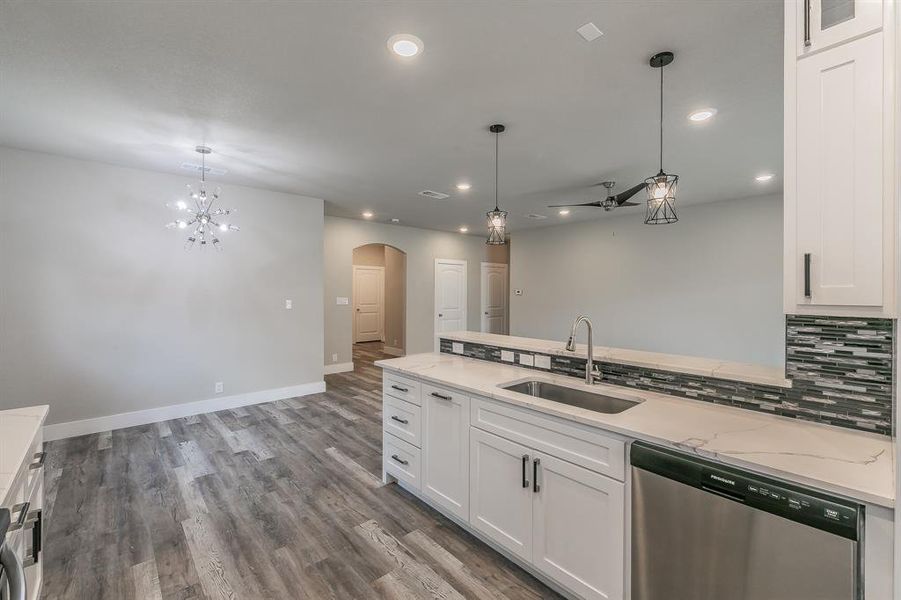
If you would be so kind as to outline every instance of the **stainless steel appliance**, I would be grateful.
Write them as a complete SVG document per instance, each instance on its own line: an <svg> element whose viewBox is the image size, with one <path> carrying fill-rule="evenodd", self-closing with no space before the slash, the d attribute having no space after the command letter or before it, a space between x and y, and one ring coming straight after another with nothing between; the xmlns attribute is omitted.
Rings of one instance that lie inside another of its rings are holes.
<svg viewBox="0 0 901 600"><path fill-rule="evenodd" d="M632 481L631 544L632 600L862 600L861 538L865 513L863 506L788 483L757 475L682 453L635 442L631 449Z"/></svg>
<svg viewBox="0 0 901 600"><path fill-rule="evenodd" d="M22 563L13 548L7 545L6 540L10 525L10 511L6 509L0 509L0 600L25 600L26 594L25 576Z"/></svg>

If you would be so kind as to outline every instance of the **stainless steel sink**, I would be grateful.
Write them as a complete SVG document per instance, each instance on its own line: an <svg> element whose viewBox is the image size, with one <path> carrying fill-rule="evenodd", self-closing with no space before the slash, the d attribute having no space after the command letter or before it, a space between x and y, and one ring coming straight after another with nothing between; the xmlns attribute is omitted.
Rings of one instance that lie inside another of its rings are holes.
<svg viewBox="0 0 901 600"><path fill-rule="evenodd" d="M620 398L573 388L557 385L549 382L537 380L531 380L511 384L501 385L500 388L564 404L607 414L615 414L620 413L640 403L640 401Z"/></svg>

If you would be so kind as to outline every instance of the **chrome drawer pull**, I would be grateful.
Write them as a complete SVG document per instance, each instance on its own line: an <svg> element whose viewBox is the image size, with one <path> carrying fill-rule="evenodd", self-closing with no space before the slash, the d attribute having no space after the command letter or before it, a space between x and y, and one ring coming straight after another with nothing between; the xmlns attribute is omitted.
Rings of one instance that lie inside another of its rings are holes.
<svg viewBox="0 0 901 600"><path fill-rule="evenodd" d="M452 400L452 397L441 394L436 392L431 392L431 396L441 399L441 400L450 401Z"/></svg>
<svg viewBox="0 0 901 600"><path fill-rule="evenodd" d="M409 392L409 389L396 385L391 385L391 388L398 391L405 393Z"/></svg>
<svg viewBox="0 0 901 600"><path fill-rule="evenodd" d="M407 461L402 459L395 454L391 456L392 459L397 462L403 465L407 465L410 463Z"/></svg>
<svg viewBox="0 0 901 600"><path fill-rule="evenodd" d="M36 470L42 468L44 464L46 457L46 452L39 452L34 455L35 461L30 464L29 467L30 470Z"/></svg>
<svg viewBox="0 0 901 600"><path fill-rule="evenodd" d="M30 506L30 502L26 502L15 505L12 509L12 512L20 512L16 521L8 527L8 532L16 531L23 528L27 519Z"/></svg>
<svg viewBox="0 0 901 600"><path fill-rule="evenodd" d="M391 415L391 419L405 425L409 423L409 421L405 419L403 419L395 415Z"/></svg>

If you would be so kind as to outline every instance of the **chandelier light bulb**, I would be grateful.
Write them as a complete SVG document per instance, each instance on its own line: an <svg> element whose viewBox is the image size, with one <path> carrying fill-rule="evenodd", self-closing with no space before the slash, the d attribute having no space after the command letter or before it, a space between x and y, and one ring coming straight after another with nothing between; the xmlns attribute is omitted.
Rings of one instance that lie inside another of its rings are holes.
<svg viewBox="0 0 901 600"><path fill-rule="evenodd" d="M229 226L226 224L224 223L219 225L219 229L224 232L229 230Z"/></svg>
<svg viewBox="0 0 901 600"><path fill-rule="evenodd" d="M187 226L187 222L180 220L178 221L177 222L177 227L180 229L185 229Z"/></svg>

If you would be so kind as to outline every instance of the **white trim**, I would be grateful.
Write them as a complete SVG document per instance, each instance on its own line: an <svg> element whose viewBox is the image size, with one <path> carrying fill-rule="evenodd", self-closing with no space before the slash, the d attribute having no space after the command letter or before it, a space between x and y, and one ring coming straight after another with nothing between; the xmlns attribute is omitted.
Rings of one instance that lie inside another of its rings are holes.
<svg viewBox="0 0 901 600"><path fill-rule="evenodd" d="M389 346L383 346L383 352L390 355L400 357L405 356L405 351L402 349Z"/></svg>
<svg viewBox="0 0 901 600"><path fill-rule="evenodd" d="M44 426L43 433L45 441L50 441L89 434L160 422L172 419L296 397L325 392L326 386L323 380L281 388L271 389L154 408Z"/></svg>
<svg viewBox="0 0 901 600"><path fill-rule="evenodd" d="M331 364L325 365L323 369L323 374L326 375L346 372L350 372L354 370L354 362L347 362L341 363Z"/></svg>

